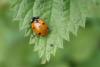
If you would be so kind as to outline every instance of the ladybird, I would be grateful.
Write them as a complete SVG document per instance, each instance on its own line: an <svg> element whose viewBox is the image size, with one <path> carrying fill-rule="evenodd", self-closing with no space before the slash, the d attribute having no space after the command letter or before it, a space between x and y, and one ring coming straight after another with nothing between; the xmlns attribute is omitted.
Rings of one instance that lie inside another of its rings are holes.
<svg viewBox="0 0 100 67"><path fill-rule="evenodd" d="M37 35L42 36L46 36L48 33L48 25L45 23L46 22L38 17L33 17L32 20L31 25L32 29Z"/></svg>

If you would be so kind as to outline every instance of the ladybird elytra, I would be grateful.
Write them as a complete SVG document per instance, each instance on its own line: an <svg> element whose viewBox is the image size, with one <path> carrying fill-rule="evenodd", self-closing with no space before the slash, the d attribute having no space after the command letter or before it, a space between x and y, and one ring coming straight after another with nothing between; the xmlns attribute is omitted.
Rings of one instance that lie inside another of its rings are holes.
<svg viewBox="0 0 100 67"><path fill-rule="evenodd" d="M48 25L45 23L46 22L38 17L33 17L32 20L31 24L32 23L31 25L33 26L31 26L33 31L39 36L46 36L48 33Z"/></svg>

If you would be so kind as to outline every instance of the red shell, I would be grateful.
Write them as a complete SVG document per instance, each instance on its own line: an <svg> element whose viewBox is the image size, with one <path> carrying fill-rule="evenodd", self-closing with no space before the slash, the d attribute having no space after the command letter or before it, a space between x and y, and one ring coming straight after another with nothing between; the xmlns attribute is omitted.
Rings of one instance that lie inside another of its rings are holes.
<svg viewBox="0 0 100 67"><path fill-rule="evenodd" d="M34 20L32 23L32 29L37 35L42 36L46 36L48 33L48 25L41 19L36 19L38 20Z"/></svg>

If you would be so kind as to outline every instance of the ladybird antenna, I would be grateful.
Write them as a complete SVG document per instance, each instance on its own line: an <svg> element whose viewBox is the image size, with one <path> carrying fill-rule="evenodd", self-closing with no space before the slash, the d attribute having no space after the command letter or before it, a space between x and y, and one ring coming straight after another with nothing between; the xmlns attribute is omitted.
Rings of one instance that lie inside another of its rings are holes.
<svg viewBox="0 0 100 67"><path fill-rule="evenodd" d="M36 18L37 17L32 17L32 20L33 22Z"/></svg>
<svg viewBox="0 0 100 67"><path fill-rule="evenodd" d="M37 17L32 17L32 19L33 21L37 19L39 19L38 15Z"/></svg>
<svg viewBox="0 0 100 67"><path fill-rule="evenodd" d="M31 23L34 23L32 22L36 20L39 19L38 15L37 17L32 17Z"/></svg>

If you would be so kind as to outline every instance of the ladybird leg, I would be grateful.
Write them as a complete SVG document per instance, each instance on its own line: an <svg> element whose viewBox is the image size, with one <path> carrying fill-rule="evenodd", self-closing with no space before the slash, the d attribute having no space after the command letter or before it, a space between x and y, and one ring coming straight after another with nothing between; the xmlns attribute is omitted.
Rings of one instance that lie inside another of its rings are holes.
<svg viewBox="0 0 100 67"><path fill-rule="evenodd" d="M33 22L36 18L37 17L32 17L32 20Z"/></svg>

